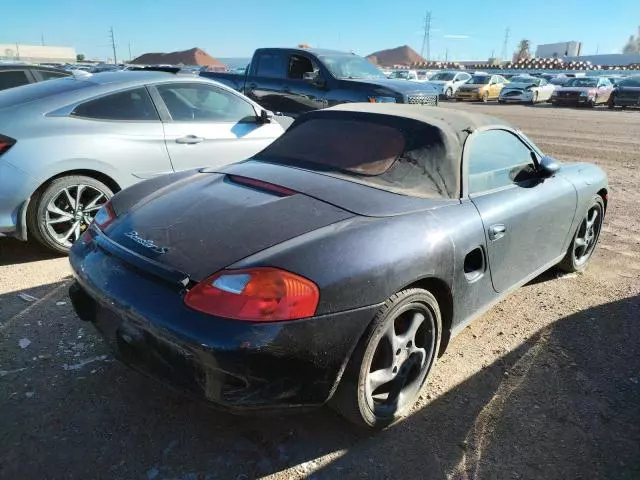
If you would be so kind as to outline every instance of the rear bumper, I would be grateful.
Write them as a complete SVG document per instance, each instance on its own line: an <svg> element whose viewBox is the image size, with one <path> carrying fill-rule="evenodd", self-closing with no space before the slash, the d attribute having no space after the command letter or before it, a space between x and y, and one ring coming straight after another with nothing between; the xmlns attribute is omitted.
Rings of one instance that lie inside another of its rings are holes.
<svg viewBox="0 0 640 480"><path fill-rule="evenodd" d="M477 92L463 92L459 91L455 94L455 98L456 100L465 101L478 101L482 99L481 95Z"/></svg>
<svg viewBox="0 0 640 480"><path fill-rule="evenodd" d="M0 237L14 237L25 241L27 237L26 226L26 212L28 205L30 196L37 187L37 183L28 175L5 160L0 159Z"/></svg>
<svg viewBox="0 0 640 480"><path fill-rule="evenodd" d="M557 98L551 98L550 102L554 105L561 106L576 106L589 105L593 102L593 98L586 97L568 98Z"/></svg>
<svg viewBox="0 0 640 480"><path fill-rule="evenodd" d="M137 370L225 409L239 412L261 409L278 409L316 406L325 403L332 395L355 345L372 319L377 306L296 321L269 323L244 322L212 317L190 309L183 304L183 292L177 287L138 272L117 258L104 252L85 236L69 253L76 281L70 290L71 301L80 318L93 323L108 343L117 358Z"/></svg>

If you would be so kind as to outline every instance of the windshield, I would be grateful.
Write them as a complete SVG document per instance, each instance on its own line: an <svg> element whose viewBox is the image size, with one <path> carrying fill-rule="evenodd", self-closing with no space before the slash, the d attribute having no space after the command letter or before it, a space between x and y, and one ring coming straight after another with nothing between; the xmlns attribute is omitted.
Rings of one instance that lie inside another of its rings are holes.
<svg viewBox="0 0 640 480"><path fill-rule="evenodd" d="M529 84L540 85L541 81L539 78L523 76L517 76L519 77L514 77L510 79L511 83L525 83Z"/></svg>
<svg viewBox="0 0 640 480"><path fill-rule="evenodd" d="M346 79L384 79L386 78L380 70L368 61L361 57L354 55L337 55L333 56L321 56L320 58L331 73L337 78Z"/></svg>
<svg viewBox="0 0 640 480"><path fill-rule="evenodd" d="M567 82L566 87L596 87L598 82L598 78L572 78Z"/></svg>
<svg viewBox="0 0 640 480"><path fill-rule="evenodd" d="M617 85L619 86L634 87L640 87L640 76L636 76L638 77L634 77L623 79L618 79Z"/></svg>
<svg viewBox="0 0 640 480"><path fill-rule="evenodd" d="M95 85L94 83L85 81L78 80L74 78L62 78L25 85L0 92L0 108L10 107L51 96L84 88Z"/></svg>
<svg viewBox="0 0 640 480"><path fill-rule="evenodd" d="M467 83L469 84L484 85L489 83L491 78L489 75L474 75Z"/></svg>
<svg viewBox="0 0 640 480"><path fill-rule="evenodd" d="M407 71L394 71L396 72L392 72L391 78L406 79L410 78L409 77L409 72Z"/></svg>
<svg viewBox="0 0 640 480"><path fill-rule="evenodd" d="M437 73L430 78L431 81L450 81L454 79L455 75L455 73L443 72L439 72L441 73Z"/></svg>

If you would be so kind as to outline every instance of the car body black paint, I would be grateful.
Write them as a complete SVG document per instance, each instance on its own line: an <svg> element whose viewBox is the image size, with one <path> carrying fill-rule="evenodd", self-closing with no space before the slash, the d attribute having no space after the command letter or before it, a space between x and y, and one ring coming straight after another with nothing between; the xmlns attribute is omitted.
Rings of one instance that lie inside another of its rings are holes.
<svg viewBox="0 0 640 480"><path fill-rule="evenodd" d="M394 194L319 173L253 160L230 166L221 171L183 172L142 182L114 196L113 206L120 217L101 233L94 227L71 249L70 260L79 286L71 292L77 312L98 326L127 363L225 407L242 409L323 404L335 389L352 352L379 307L390 295L424 279L434 278L447 287L454 301L450 329L452 335L511 291L562 259L592 197L607 188L606 175L593 164L563 164L556 175L469 197L464 190L460 199L423 199ZM263 323L228 320L194 312L182 302L186 288L221 269L249 268L258 266L278 267L313 280L321 292L315 317L291 322ZM498 240L502 250L518 260L517 265L493 265L488 229L495 220L506 223L506 235ZM298 193L282 197L224 181L227 173L280 185ZM122 235L134 228L141 236L169 249L166 254L155 256ZM471 277L464 273L465 256L479 249L485 257L484 269ZM172 271L168 274L145 267L145 258ZM100 247L103 236L118 244L122 251ZM466 185L465 153L462 158L462 185ZM135 254L136 262L130 261L129 251ZM524 244L523 233L530 237Z"/></svg>

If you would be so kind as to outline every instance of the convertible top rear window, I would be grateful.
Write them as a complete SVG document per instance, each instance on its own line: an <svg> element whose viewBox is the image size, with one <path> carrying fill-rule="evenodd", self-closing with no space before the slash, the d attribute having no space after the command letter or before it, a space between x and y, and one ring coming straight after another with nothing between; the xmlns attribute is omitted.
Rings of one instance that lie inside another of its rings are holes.
<svg viewBox="0 0 640 480"><path fill-rule="evenodd" d="M329 121L323 120L310 120L301 124L287 135L279 138L268 150L268 155L288 159L294 159L300 162L312 163L319 167L327 167L365 175L379 175L387 171L405 149L404 135L398 130L388 126L362 121L340 120Z"/></svg>
<svg viewBox="0 0 640 480"><path fill-rule="evenodd" d="M348 112L335 112L335 115L324 114L318 118L310 118L297 122L282 136L256 156L259 160L302 168L334 176L373 187L406 195L431 198L446 198L455 195L455 178L451 178L451 163L448 158L442 131L433 125L398 116L360 115L358 119L349 118Z"/></svg>

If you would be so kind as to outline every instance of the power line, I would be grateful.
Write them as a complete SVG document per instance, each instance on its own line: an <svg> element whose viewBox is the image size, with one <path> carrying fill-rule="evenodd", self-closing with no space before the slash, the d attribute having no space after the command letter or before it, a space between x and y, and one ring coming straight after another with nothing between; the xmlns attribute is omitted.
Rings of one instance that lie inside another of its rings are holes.
<svg viewBox="0 0 640 480"><path fill-rule="evenodd" d="M510 35L510 29L511 28L507 27L505 33L504 41L503 45L502 56L501 61L506 61L507 59L508 43Z"/></svg>
<svg viewBox="0 0 640 480"><path fill-rule="evenodd" d="M116 66L117 64L116 49L115 38L114 34L113 27L111 27L109 32L110 34L110 38L113 51L113 61Z"/></svg>
<svg viewBox="0 0 640 480"><path fill-rule="evenodd" d="M425 18L424 33L422 46L420 56L426 60L429 60L430 56L430 39L431 17L431 12L427 12ZM425 46L426 44L427 55L425 58L424 54Z"/></svg>

